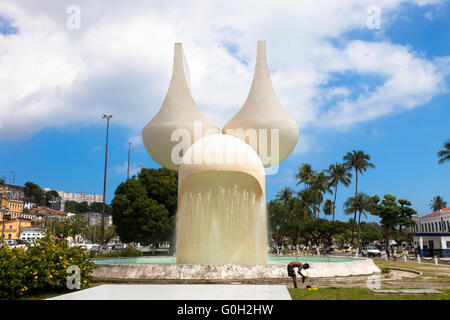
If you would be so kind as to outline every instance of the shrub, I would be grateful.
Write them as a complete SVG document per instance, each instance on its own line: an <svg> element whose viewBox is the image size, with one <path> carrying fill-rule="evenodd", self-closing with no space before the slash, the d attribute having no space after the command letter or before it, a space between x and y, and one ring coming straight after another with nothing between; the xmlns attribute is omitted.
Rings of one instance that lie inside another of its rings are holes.
<svg viewBox="0 0 450 320"><path fill-rule="evenodd" d="M382 274L386 274L391 272L391 270L387 267L381 267L381 269L380 269Z"/></svg>
<svg viewBox="0 0 450 320"><path fill-rule="evenodd" d="M7 299L16 298L28 294L32 294L62 291L67 289L67 279L71 276L67 272L67 268L72 265L79 266L81 274L80 287L83 288L87 287L92 278L90 275L95 266L91 259L91 256L78 247L69 248L66 242L55 243L50 232L47 232L46 237L36 241L35 246L28 245L26 250L23 248L9 248L3 241L0 250L0 299Z"/></svg>

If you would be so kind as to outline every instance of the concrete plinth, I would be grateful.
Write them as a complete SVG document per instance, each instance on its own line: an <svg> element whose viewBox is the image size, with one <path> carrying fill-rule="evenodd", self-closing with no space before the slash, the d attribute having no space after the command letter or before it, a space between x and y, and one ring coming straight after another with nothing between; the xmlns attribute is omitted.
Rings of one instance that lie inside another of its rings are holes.
<svg viewBox="0 0 450 320"><path fill-rule="evenodd" d="M137 279L214 279L229 280L252 279L276 279L289 278L287 272L287 264L281 264L241 265L200 265L178 264L100 264L94 271L93 276L100 278ZM355 259L354 261L346 262L311 263L309 269L301 272L309 277L330 277L360 275L367 275L380 272L379 268L375 265L371 259Z"/></svg>

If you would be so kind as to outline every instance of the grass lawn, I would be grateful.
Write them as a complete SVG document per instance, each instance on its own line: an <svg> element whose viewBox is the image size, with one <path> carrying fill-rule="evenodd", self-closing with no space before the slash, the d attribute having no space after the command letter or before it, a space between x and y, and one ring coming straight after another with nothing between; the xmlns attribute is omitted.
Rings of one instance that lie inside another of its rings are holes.
<svg viewBox="0 0 450 320"><path fill-rule="evenodd" d="M442 294L428 294L430 295L420 294L409 295L403 294L371 294L363 281L359 287L321 288L315 291L309 291L303 288L299 289L288 289L293 300L450 300L450 267L446 265L420 264L412 262L374 260L374 263L381 269L382 267L393 268L400 268L418 271L422 272L422 275L412 278L403 278L398 280L386 281L382 281L381 288L391 288L395 289L408 288L433 288L444 293Z"/></svg>
<svg viewBox="0 0 450 320"><path fill-rule="evenodd" d="M392 294L371 294L367 288L335 288L337 289L320 288L316 291L309 291L305 289L292 289L288 289L293 300L450 300L450 289L438 290L445 293L438 295L439 294L428 295L418 294L414 295Z"/></svg>

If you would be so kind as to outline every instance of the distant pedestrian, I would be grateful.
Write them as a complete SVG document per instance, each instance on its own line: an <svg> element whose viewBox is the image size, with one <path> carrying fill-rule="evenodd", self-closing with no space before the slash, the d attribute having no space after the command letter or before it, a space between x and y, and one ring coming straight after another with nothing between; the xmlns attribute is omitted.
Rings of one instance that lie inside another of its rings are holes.
<svg viewBox="0 0 450 320"><path fill-rule="evenodd" d="M385 247L385 250L388 260L390 259L390 252L388 247Z"/></svg>

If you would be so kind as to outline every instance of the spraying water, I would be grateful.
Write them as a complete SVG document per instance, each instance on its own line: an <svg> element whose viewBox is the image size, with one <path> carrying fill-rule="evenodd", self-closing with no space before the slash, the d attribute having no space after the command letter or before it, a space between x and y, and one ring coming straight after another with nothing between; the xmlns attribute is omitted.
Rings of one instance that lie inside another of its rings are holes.
<svg viewBox="0 0 450 320"><path fill-rule="evenodd" d="M179 199L177 217L177 264L267 264L267 223L265 198L260 185L254 177L242 172L207 171L193 174L184 180L179 190Z"/></svg>

